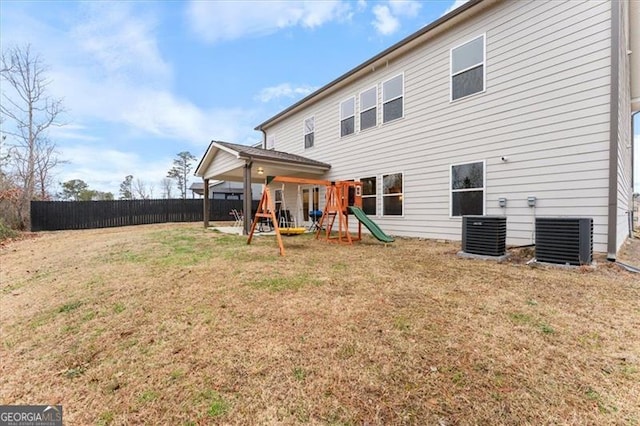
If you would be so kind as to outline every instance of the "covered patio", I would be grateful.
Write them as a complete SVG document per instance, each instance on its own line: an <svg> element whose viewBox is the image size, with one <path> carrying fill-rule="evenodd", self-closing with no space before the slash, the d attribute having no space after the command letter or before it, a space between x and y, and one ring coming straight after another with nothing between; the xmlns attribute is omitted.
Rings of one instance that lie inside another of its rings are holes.
<svg viewBox="0 0 640 426"><path fill-rule="evenodd" d="M209 182L214 180L235 181L243 183L243 212L252 212L252 196L251 189L252 183L265 183L267 176L285 176L315 179L319 179L331 168L329 164L297 155L275 150L267 150L258 147L241 145L222 141L212 141L195 171L195 175L203 179L203 193L204 226L209 227L209 216L210 202L214 201L209 198ZM251 215L245 213L242 226L244 234L248 234L251 224Z"/></svg>

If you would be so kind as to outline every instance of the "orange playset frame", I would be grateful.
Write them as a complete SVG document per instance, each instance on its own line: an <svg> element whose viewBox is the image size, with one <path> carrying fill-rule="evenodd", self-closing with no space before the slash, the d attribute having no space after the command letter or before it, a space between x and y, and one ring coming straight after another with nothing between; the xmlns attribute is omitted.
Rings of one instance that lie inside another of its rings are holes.
<svg viewBox="0 0 640 426"><path fill-rule="evenodd" d="M267 177L267 184L264 188L262 196L252 223L248 237L247 244L251 243L256 228L261 218L271 219L281 255L285 254L280 228L276 218L274 205L270 190L267 185L271 183L292 183L302 185L317 185L326 187L325 204L322 215L319 220L315 237L319 239L322 233L326 241L347 244L351 244L362 239L361 223L358 222L357 236L352 236L349 231L348 214L348 206L362 207L362 183L353 181L337 181L333 182L324 180L298 178L283 176ZM337 234L332 235L335 225Z"/></svg>

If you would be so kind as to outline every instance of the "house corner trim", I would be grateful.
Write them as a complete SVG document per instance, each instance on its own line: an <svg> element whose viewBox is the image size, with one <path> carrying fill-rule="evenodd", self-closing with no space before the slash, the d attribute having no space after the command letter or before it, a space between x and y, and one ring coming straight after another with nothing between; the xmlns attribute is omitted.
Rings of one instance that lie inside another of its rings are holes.
<svg viewBox="0 0 640 426"><path fill-rule="evenodd" d="M609 178L608 201L608 220L607 243L607 259L615 262L617 251L617 233L618 175L618 121L619 109L618 105L619 91L619 65L620 25L620 7L619 0L611 0L611 42L610 46L611 58L610 104L610 127L609 136L610 140L609 155Z"/></svg>

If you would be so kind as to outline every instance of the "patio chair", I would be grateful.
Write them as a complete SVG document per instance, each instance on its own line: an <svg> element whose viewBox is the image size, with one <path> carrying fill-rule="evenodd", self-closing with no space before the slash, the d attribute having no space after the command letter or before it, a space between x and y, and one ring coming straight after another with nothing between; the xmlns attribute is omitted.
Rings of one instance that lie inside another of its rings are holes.
<svg viewBox="0 0 640 426"><path fill-rule="evenodd" d="M230 213L230 215L232 215L234 219L234 227L242 227L243 225L244 220L243 216L243 212L236 209L232 209Z"/></svg>

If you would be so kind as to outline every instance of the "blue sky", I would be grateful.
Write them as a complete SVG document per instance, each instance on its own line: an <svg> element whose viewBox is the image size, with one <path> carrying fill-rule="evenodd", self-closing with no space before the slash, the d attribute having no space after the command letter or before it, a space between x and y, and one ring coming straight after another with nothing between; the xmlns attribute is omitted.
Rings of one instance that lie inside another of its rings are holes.
<svg viewBox="0 0 640 426"><path fill-rule="evenodd" d="M48 65L51 95L64 98L66 126L53 129L50 137L57 143L62 158L70 162L59 169L57 180L82 179L92 188L117 193L120 183L129 173L155 187L154 195L160 197L160 184L177 152L188 150L200 158L212 138L246 144L260 142L261 134L254 127L287 106L440 16L455 4L453 0L422 2L410 1L374 2L319 1L313 2L225 2L181 1L135 2L5 1L0 2L0 37L2 48L29 43Z"/></svg>
<svg viewBox="0 0 640 426"><path fill-rule="evenodd" d="M57 144L62 158L70 162L59 168L56 180L83 179L92 188L117 194L120 183L128 173L154 187L154 196L161 197L160 185L176 153L187 150L200 157L212 139L248 144L260 141L261 135L254 127L289 105L464 2L460 0L402 1L313 1L259 2L155 1L125 2L18 1L4 0L0 4L0 37L2 48L29 43L49 67L50 95L64 99L66 126L53 129L50 136Z"/></svg>

